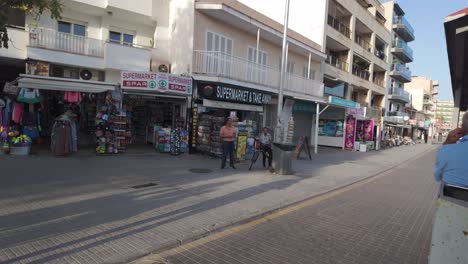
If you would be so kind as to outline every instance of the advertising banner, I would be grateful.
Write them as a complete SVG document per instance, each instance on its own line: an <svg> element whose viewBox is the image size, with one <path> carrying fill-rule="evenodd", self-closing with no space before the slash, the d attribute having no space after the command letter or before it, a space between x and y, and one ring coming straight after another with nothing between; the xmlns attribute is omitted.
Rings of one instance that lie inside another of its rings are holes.
<svg viewBox="0 0 468 264"><path fill-rule="evenodd" d="M366 120L364 123L364 140L367 141L373 141L374 131L374 120Z"/></svg>
<svg viewBox="0 0 468 264"><path fill-rule="evenodd" d="M146 90L150 91L167 92L186 95L192 95L192 78L185 76L181 76L165 73L141 72L131 72L123 71L121 74L121 87L124 89Z"/></svg>
<svg viewBox="0 0 468 264"><path fill-rule="evenodd" d="M352 116L351 115L346 118L345 138L344 147L345 150L354 150L355 139L356 129L356 119Z"/></svg>
<svg viewBox="0 0 468 264"><path fill-rule="evenodd" d="M225 101L237 103L259 105L265 105L270 104L272 99L271 95L262 91L251 89L244 88L240 87L236 87L224 85L208 84L201 83L198 85L199 95L203 98L221 101Z"/></svg>

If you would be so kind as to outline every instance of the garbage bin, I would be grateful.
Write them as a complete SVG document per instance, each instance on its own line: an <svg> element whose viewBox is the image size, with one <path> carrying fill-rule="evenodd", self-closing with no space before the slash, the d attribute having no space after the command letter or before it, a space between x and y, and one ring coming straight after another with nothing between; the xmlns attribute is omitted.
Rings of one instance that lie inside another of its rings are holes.
<svg viewBox="0 0 468 264"><path fill-rule="evenodd" d="M294 151L296 147L295 145L278 143L273 143L273 167L275 170L275 172L281 175L287 175L292 174L292 158L294 155Z"/></svg>

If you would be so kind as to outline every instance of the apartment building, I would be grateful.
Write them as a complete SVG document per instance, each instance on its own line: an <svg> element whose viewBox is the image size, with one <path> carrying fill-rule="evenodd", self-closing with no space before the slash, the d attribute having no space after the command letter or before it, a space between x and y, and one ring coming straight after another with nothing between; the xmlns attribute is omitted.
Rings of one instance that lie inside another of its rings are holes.
<svg viewBox="0 0 468 264"><path fill-rule="evenodd" d="M436 121L436 99L435 97L438 93L437 87L439 86L439 82L431 79L427 77L417 76L413 76L410 82L405 85L405 90L411 94L411 104L416 110L424 113L425 117L425 124L424 129L427 130L429 137L435 134L434 128Z"/></svg>
<svg viewBox="0 0 468 264"><path fill-rule="evenodd" d="M385 16L384 6L379 1L369 0L358 0L354 1L340 0L329 0L327 11L327 25L325 29L325 49L327 57L324 74L325 94L329 96L338 97L358 103L361 109L360 113L355 115L358 120L358 128L361 122L371 121L374 134L371 138L367 138L367 141L376 141L382 122L382 111L385 106L386 89L389 78L389 59L391 32ZM327 122L338 118L337 122L344 122L345 115L349 117L351 113L336 107L332 107L325 112L321 119ZM339 146L343 144L339 138L335 139L324 135L324 145Z"/></svg>
<svg viewBox="0 0 468 264"><path fill-rule="evenodd" d="M388 123L394 124L398 123L401 124L401 117L405 117L406 115L404 111L405 105L410 102L410 94L405 89L405 83L411 82L411 73L407 64L413 61L413 51L407 44L415 39L414 30L406 18L405 13L397 1L390 1L383 4L385 8L385 16L388 18L387 25L391 27L392 33L391 37L390 70L390 85L388 88L388 110L387 119ZM398 117L395 120L394 116Z"/></svg>
<svg viewBox="0 0 468 264"><path fill-rule="evenodd" d="M276 127L276 122L281 63L283 28L282 24L239 1L218 0L195 1L194 33L193 38L193 68L192 73L196 89L194 95L195 109L203 118L208 119L231 114L247 125L249 130L259 134L259 127L266 126L273 131ZM314 102L324 102L321 66L326 57L319 44L290 29L288 35L287 72L285 77L284 94L286 100L285 109L286 117L282 117L284 128L288 127L289 115L294 117L294 142L300 137L308 137L313 142L312 123L315 106ZM204 151L214 149L200 141L198 148ZM265 99L263 100L249 100L251 96ZM231 94L240 94L245 96L231 96ZM288 101L293 104L288 107Z"/></svg>

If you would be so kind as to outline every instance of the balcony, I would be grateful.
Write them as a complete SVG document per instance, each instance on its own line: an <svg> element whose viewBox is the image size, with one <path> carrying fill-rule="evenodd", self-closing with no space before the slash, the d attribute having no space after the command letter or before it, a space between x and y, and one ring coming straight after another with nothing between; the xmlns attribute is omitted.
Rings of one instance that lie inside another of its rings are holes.
<svg viewBox="0 0 468 264"><path fill-rule="evenodd" d="M149 71L151 59L151 49L133 44L129 44L123 45L119 43L110 43L102 40L84 37L56 31L51 29L43 28L31 29L29 36L28 57L32 59L54 62L55 63L72 65L100 69L108 68L111 69L141 71Z"/></svg>
<svg viewBox="0 0 468 264"><path fill-rule="evenodd" d="M356 34L355 38L355 42L361 47L365 50L369 52L371 52L371 47L372 47L370 43L361 36Z"/></svg>
<svg viewBox="0 0 468 264"><path fill-rule="evenodd" d="M379 86L384 88L386 87L385 80L384 78L378 78L374 77L373 79L373 83ZM375 72L374 75L375 77Z"/></svg>
<svg viewBox="0 0 468 264"><path fill-rule="evenodd" d="M403 112L399 111L390 111L389 113L388 111L388 116L400 116L405 117L405 116L409 117L408 113Z"/></svg>
<svg viewBox="0 0 468 264"><path fill-rule="evenodd" d="M60 32L53 30L45 28L34 28L30 30L29 39L29 46L33 47L65 52L75 54L89 56L100 57L104 57L104 41L97 39L89 38L71 34Z"/></svg>
<svg viewBox="0 0 468 264"><path fill-rule="evenodd" d="M385 63L387 60L387 55L386 57L385 52L377 49L375 49L374 54L376 57L384 61Z"/></svg>
<svg viewBox="0 0 468 264"><path fill-rule="evenodd" d="M434 117L435 116L435 112L431 110L426 110L425 113L427 116Z"/></svg>
<svg viewBox="0 0 468 264"><path fill-rule="evenodd" d="M355 63L353 66L352 74L362 79L369 81L370 75L369 71L366 69L359 68L361 67Z"/></svg>
<svg viewBox="0 0 468 264"><path fill-rule="evenodd" d="M392 100L399 101L405 103L409 103L410 101L410 94L402 89L400 88L396 88L395 86L389 94L389 99Z"/></svg>
<svg viewBox="0 0 468 264"><path fill-rule="evenodd" d="M348 26L347 26L334 17L330 15L328 15L328 24L343 35L350 39L351 39L351 31Z"/></svg>
<svg viewBox="0 0 468 264"><path fill-rule="evenodd" d="M407 69L408 68L404 65L400 64L393 64L392 63L391 68L390 76L404 83L412 81L411 80L411 71Z"/></svg>
<svg viewBox="0 0 468 264"><path fill-rule="evenodd" d="M413 60L413 51L404 41L400 40L394 42L392 47L391 52L402 61L406 63L412 62Z"/></svg>
<svg viewBox="0 0 468 264"><path fill-rule="evenodd" d="M369 118L373 119L379 123L382 116L382 108L373 106L366 108L366 117Z"/></svg>
<svg viewBox="0 0 468 264"><path fill-rule="evenodd" d="M219 52L207 51L194 51L194 62L193 71L194 75L201 75L213 77L226 78L230 79L268 87L278 91L280 82L280 71L272 67L251 62L245 59L235 57L231 55ZM285 81L285 92L301 95L323 97L323 87L322 83L311 79L307 79L294 74L286 74Z"/></svg>
<svg viewBox="0 0 468 264"><path fill-rule="evenodd" d="M414 30L408 21L402 16L395 16L393 20L393 28L400 37L407 42L413 41L415 38L414 34Z"/></svg>
<svg viewBox="0 0 468 264"><path fill-rule="evenodd" d="M346 72L349 72L348 68L348 63L335 57L335 56L328 54L327 56L326 63L327 63L333 66Z"/></svg>
<svg viewBox="0 0 468 264"><path fill-rule="evenodd" d="M28 41L28 32L23 29L17 28L7 27L8 34L10 40L8 49L4 48L0 48L0 57L14 58L15 59L23 60L27 58L26 48Z"/></svg>

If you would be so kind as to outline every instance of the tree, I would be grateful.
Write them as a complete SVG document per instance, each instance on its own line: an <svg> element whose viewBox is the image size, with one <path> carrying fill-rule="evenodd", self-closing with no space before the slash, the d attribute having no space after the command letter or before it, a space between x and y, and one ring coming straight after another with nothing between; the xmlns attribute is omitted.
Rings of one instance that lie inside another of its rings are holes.
<svg viewBox="0 0 468 264"><path fill-rule="evenodd" d="M51 18L55 19L59 19L62 12L63 5L61 0L0 0L0 48L9 48L9 38L7 29L8 17L14 9L23 11L32 16L33 18L38 19L44 11L49 10L51 14Z"/></svg>

